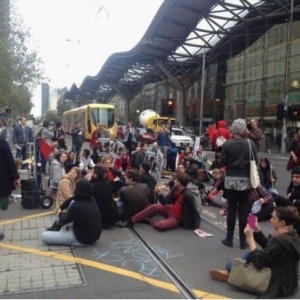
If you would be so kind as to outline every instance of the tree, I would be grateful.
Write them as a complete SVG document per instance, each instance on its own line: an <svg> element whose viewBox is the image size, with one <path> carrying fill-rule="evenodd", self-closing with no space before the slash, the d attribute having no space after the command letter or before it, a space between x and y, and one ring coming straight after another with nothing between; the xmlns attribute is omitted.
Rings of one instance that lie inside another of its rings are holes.
<svg viewBox="0 0 300 300"><path fill-rule="evenodd" d="M37 85L43 77L42 60L39 58L37 50L28 46L30 38L30 34L29 29L27 29L14 7L11 4L9 18L8 35L1 38L0 39L0 107L12 106L12 114L14 115L29 114L32 106L30 102L31 92Z"/></svg>

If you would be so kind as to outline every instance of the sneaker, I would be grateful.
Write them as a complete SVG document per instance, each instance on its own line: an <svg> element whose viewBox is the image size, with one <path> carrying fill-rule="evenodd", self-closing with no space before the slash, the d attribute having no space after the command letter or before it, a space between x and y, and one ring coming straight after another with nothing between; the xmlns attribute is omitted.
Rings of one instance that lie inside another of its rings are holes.
<svg viewBox="0 0 300 300"><path fill-rule="evenodd" d="M60 231L60 230L62 226L56 223L58 222L55 221L52 226L46 229L46 231Z"/></svg>
<svg viewBox="0 0 300 300"><path fill-rule="evenodd" d="M209 271L209 273L212 278L212 279L223 282L228 282L229 276L229 272L225 270L219 270L213 269Z"/></svg>
<svg viewBox="0 0 300 300"><path fill-rule="evenodd" d="M0 240L3 240L5 238L5 234L2 232L0 232Z"/></svg>
<svg viewBox="0 0 300 300"><path fill-rule="evenodd" d="M116 224L117 227L122 228L129 227L133 227L133 221L132 223L131 219L129 219L125 221L118 221Z"/></svg>

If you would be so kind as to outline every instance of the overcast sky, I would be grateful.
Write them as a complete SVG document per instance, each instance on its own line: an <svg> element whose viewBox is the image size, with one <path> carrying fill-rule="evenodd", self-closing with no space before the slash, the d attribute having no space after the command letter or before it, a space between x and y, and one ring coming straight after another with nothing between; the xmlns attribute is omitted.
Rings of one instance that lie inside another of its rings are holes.
<svg viewBox="0 0 300 300"><path fill-rule="evenodd" d="M50 86L59 88L66 87L70 88L73 83L80 85L86 75L93 76L97 74L106 60L111 54L130 50L138 43L146 31L163 0L14 0L15 6L19 12L26 26L30 28L32 38L39 47L39 54L44 62L45 74L49 80ZM33 98L35 105L33 112L36 116L41 114L40 97L40 87L38 87Z"/></svg>

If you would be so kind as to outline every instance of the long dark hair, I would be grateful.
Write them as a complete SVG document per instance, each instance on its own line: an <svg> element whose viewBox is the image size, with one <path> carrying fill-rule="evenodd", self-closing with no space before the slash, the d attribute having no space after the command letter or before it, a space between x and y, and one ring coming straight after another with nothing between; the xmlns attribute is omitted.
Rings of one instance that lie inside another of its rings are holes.
<svg viewBox="0 0 300 300"><path fill-rule="evenodd" d="M97 164L94 168L94 180L101 181L105 181L106 179L106 169L103 165Z"/></svg>
<svg viewBox="0 0 300 300"><path fill-rule="evenodd" d="M268 158L266 157L262 157L261 159L260 157L259 166L261 169L261 162L265 162L266 164L266 169L269 170L270 170L270 162Z"/></svg>

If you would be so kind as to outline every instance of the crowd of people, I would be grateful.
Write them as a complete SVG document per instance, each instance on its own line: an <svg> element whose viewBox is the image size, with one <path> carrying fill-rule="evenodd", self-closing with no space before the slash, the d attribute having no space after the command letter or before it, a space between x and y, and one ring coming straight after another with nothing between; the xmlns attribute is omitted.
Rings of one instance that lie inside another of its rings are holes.
<svg viewBox="0 0 300 300"><path fill-rule="evenodd" d="M214 147L215 157L212 162L208 162L207 155L200 144L196 152L187 146L182 152L171 142L169 130L164 124L153 146L142 143L138 146L134 132L134 128L129 122L124 134L124 141L114 151L107 140L112 137L104 124L98 124L90 141L90 148L83 148L85 138L83 129L80 122L76 122L72 131L72 149L68 152L61 122L56 122L54 129L46 119L41 130L35 135L43 141L40 145L49 151L41 151L42 173L49 175L49 186L56 201L55 210L58 219L42 234L42 241L47 244L67 245L80 247L94 244L100 238L102 230L118 227L131 227L140 222L145 222L157 230L161 231L173 229L179 226L189 229L199 228L202 205L213 205L221 208L220 215L225 216L227 226L226 237L220 242L227 247L233 247L236 219L238 219L239 245L241 249L248 250L245 257L258 268L271 267L272 277L268 289L261 297L286 297L295 293L298 286L298 263L300 256L300 218L300 154L299 133L288 147L291 156L286 169L291 171L291 179L286 195L280 195L276 189L277 174L268 158L260 153L260 147L262 132L254 118L248 127L244 119L236 119L228 129L225 121L220 121L211 133L211 142ZM19 185L17 169L7 142L7 135L4 131L0 139L0 179L8 184L0 187L0 203L2 210L7 203L7 198L15 187ZM22 117L20 124L13 129L12 141L16 148L16 158L25 159L25 144L34 140L35 133L26 123L26 118ZM257 164L261 184L256 188L251 187L250 174L250 159L249 150L253 151L253 157ZM159 164L160 168L172 170L172 177L167 184L161 185L155 173ZM231 270L230 262L226 267L226 271L213 269L210 274L214 280L227 281ZM267 238L260 231L259 222L270 219L275 233ZM248 222L249 213L256 216L255 228L250 228ZM9 167L4 170L2 159L9 162ZM213 182L211 187L204 185L204 181ZM262 247L257 248L255 241ZM0 239L5 238L2 232ZM159 156L163 161L158 161Z"/></svg>

